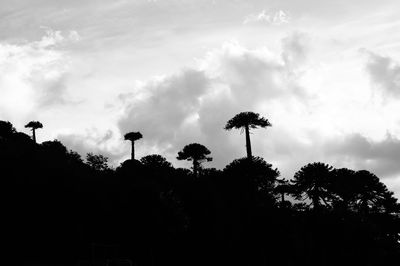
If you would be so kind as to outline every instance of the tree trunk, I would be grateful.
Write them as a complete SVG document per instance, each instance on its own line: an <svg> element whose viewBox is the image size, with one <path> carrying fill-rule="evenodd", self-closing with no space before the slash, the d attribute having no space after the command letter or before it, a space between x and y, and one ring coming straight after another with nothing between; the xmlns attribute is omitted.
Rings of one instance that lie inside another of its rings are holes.
<svg viewBox="0 0 400 266"><path fill-rule="evenodd" d="M33 136L33 140L36 144L36 139L35 130L36 129L32 128Z"/></svg>
<svg viewBox="0 0 400 266"><path fill-rule="evenodd" d="M131 141L131 147L132 145L131 152L131 159L132 161L135 160L135 154L134 141Z"/></svg>
<svg viewBox="0 0 400 266"><path fill-rule="evenodd" d="M198 175L198 161L195 159L193 159L193 171L196 178Z"/></svg>
<svg viewBox="0 0 400 266"><path fill-rule="evenodd" d="M247 158L250 159L252 158L251 144L250 139L249 127L247 124L245 127L246 143Z"/></svg>
<svg viewBox="0 0 400 266"><path fill-rule="evenodd" d="M313 204L313 209L316 211L320 209L320 206L319 197L315 195L313 195L311 199Z"/></svg>

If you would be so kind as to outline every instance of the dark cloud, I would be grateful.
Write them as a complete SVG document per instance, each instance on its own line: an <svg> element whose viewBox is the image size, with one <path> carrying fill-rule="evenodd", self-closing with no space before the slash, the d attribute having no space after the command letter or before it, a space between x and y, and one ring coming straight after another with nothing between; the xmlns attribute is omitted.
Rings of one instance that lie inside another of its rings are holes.
<svg viewBox="0 0 400 266"><path fill-rule="evenodd" d="M400 154L400 140L392 135L387 134L386 138L380 141L375 141L368 139L360 134L353 134L344 137L342 140L337 140L327 143L325 149L329 157L333 157L337 158L338 163L345 164L349 164L358 169L366 169L371 171L382 177L393 177L400 174L400 166L399 162Z"/></svg>
<svg viewBox="0 0 400 266"><path fill-rule="evenodd" d="M316 132L310 132L300 137L297 136L287 128L277 127L271 128L267 134L267 141L264 141L264 148L268 151L265 156L281 170L283 176L290 178L303 166L309 163L319 161L327 163L337 168L345 167L357 170L368 170L387 180L394 180L400 176L400 166L399 162L400 154L400 140L393 135L387 134L385 138L378 141L372 140L360 134L346 134L341 137L338 136L334 138L325 136ZM266 134L260 132L259 134Z"/></svg>
<svg viewBox="0 0 400 266"><path fill-rule="evenodd" d="M371 52L367 52L368 54L368 63L367 61L366 69L373 83L383 90L384 93L389 96L400 97L400 65L395 61L392 58L379 55Z"/></svg>
<svg viewBox="0 0 400 266"><path fill-rule="evenodd" d="M144 95L124 95L128 97L132 97L130 102L126 106L125 113L118 124L122 134L132 131L141 131L145 137L144 141L151 146L158 146L165 149L169 143L174 143L181 138L179 132L182 132L186 121L197 114L201 101L200 97L205 94L208 88L210 80L206 77L204 72L187 69L178 74L155 81L147 83L141 90ZM120 97L125 98L121 94Z"/></svg>

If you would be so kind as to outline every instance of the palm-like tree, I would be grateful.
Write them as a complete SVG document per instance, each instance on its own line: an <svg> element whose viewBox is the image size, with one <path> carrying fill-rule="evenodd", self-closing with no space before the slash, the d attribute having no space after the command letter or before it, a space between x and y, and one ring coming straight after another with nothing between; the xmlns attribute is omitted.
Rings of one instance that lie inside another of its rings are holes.
<svg viewBox="0 0 400 266"><path fill-rule="evenodd" d="M25 128L31 128L32 132L32 138L35 143L36 143L36 135L35 133L36 129L43 128L43 126L41 122L37 121L30 121L29 123L25 125Z"/></svg>
<svg viewBox="0 0 400 266"><path fill-rule="evenodd" d="M207 162L212 161L212 157L207 156L211 153L205 146L197 143L193 143L185 146L182 150L178 152L178 156L177 159L180 160L184 160L193 161L193 172L196 177L201 166L201 163L207 161Z"/></svg>
<svg viewBox="0 0 400 266"><path fill-rule="evenodd" d="M141 133L139 132L130 132L124 135L124 139L127 140L131 141L132 148L131 151L131 160L134 160L135 158L135 152L134 145L135 141L141 139L143 137Z"/></svg>
<svg viewBox="0 0 400 266"><path fill-rule="evenodd" d="M247 158L252 158L251 144L250 139L250 129L254 129L259 127L264 128L271 126L272 126L270 122L265 118L260 116L258 113L250 112L241 112L235 116L227 122L224 129L226 130L230 130L234 128L237 129L245 129L246 141Z"/></svg>

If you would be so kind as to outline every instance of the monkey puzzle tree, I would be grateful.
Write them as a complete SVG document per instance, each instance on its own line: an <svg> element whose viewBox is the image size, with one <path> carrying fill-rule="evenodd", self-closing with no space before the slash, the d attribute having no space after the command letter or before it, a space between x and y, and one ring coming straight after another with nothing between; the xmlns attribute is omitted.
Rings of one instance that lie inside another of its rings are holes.
<svg viewBox="0 0 400 266"><path fill-rule="evenodd" d="M356 185L354 191L357 195L355 201L355 206L358 211L363 213L376 212L374 213L383 212L400 212L399 204L397 202L396 198L393 197L393 192L389 191L385 184L382 183L376 175L366 170L361 170L356 172L355 171Z"/></svg>
<svg viewBox="0 0 400 266"><path fill-rule="evenodd" d="M292 179L293 185L294 195L297 200L303 200L306 198L310 200L315 210L320 209L323 203L328 207L328 201L332 198L332 194L329 190L329 183L331 179L333 168L332 166L319 162L315 162L302 167L299 171L295 173L293 181Z"/></svg>
<svg viewBox="0 0 400 266"><path fill-rule="evenodd" d="M332 171L331 181L329 183L329 190L333 196L332 198L333 208L344 211L354 211L366 214L370 212L377 212L381 213L386 212L390 213L399 211L400 207L396 200L393 196L393 192L389 191L386 186L382 183L376 175L366 170L355 171L346 168L336 169Z"/></svg>
<svg viewBox="0 0 400 266"><path fill-rule="evenodd" d="M226 166L223 171L226 176L229 177L230 185L236 187L237 191L240 191L246 194L251 198L257 195L259 199L263 198L263 201L271 203L275 202L274 190L275 190L277 178L279 177L280 173L277 168L273 168L271 164L267 163L263 158L255 156L249 159L247 157L236 159Z"/></svg>
<svg viewBox="0 0 400 266"><path fill-rule="evenodd" d="M30 121L26 126L25 124L25 128L31 128L32 132L32 138L35 143L36 143L36 135L35 133L36 129L43 128L43 126L41 122L37 121Z"/></svg>
<svg viewBox="0 0 400 266"><path fill-rule="evenodd" d="M212 157L207 156L211 153L205 146L197 143L193 143L185 146L182 150L178 152L178 156L177 159L180 160L184 160L193 161L193 172L196 177L201 166L201 163L207 161L207 162L212 161Z"/></svg>
<svg viewBox="0 0 400 266"><path fill-rule="evenodd" d="M252 157L252 155L250 137L250 129L254 129L259 127L264 128L271 126L272 126L270 122L265 118L260 116L258 113L250 112L241 112L228 121L224 128L226 130L231 130L232 128L245 130L246 140L247 159Z"/></svg>
<svg viewBox="0 0 400 266"><path fill-rule="evenodd" d="M169 162L168 162L166 158L160 155L156 154L151 154L153 155L148 155L141 158L140 161L143 165L149 168L164 169L169 169L173 168L172 164Z"/></svg>
<svg viewBox="0 0 400 266"><path fill-rule="evenodd" d="M356 172L350 169L344 168L338 169L333 169L331 179L329 183L329 190L333 195L333 207L338 210L344 211L348 211L352 204L355 200L357 196L357 180L355 174Z"/></svg>
<svg viewBox="0 0 400 266"><path fill-rule="evenodd" d="M131 159L134 160L135 158L135 152L134 145L135 141L141 139L143 137L141 133L139 132L130 132L124 135L124 139L127 140L131 141L132 148L131 151Z"/></svg>
<svg viewBox="0 0 400 266"><path fill-rule="evenodd" d="M292 186L291 186L290 182L291 181L284 178L282 179L276 179L277 186L275 187L274 192L278 194L280 194L281 200L281 207L283 207L287 206L286 202L290 204L290 202L286 201L285 198L285 194L290 194Z"/></svg>

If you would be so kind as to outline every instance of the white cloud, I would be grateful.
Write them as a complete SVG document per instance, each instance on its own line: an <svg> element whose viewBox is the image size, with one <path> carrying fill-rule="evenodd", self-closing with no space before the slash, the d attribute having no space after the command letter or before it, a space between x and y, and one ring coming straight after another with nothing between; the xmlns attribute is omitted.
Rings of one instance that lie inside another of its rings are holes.
<svg viewBox="0 0 400 266"><path fill-rule="evenodd" d="M60 31L54 31L50 29L46 29L45 35L38 41L28 42L10 43L4 42L0 43L0 70L2 74L0 78L0 111L6 117L13 120L22 117L31 115L38 108L65 102L66 84L66 76L70 67L68 55L62 50L56 47L70 41L71 37L64 37ZM78 36L74 32L73 36Z"/></svg>
<svg viewBox="0 0 400 266"><path fill-rule="evenodd" d="M8 1L1 16L0 37L0 117L14 122L21 127L29 118L41 120L46 127L40 132L40 140L51 139L64 132L66 142L82 152L101 152L117 160L129 157L129 146L115 128L117 119L121 133L132 130L141 130L145 137L137 145L138 157L151 153L161 153L173 161L178 150L188 143L198 141L209 147L215 159L213 165L221 167L233 159L245 155L244 136L238 132L226 132L222 128L227 120L240 111L253 110L269 118L274 125L271 129L255 131L252 137L254 154L262 156L274 163L288 178L304 164L316 160L324 160L337 166L347 163L339 160L346 157L356 165L370 167L385 176L390 174L364 162L381 161L385 168L394 169L390 175L394 177L397 167L384 164L394 160L381 160L379 154L370 159L345 150L335 151L329 150L329 144L358 142L352 137L356 133L367 140L363 145L375 149L386 140L386 131L390 132L393 139L400 138L398 81L399 35L394 33L398 28L397 2L390 0L383 3L357 0L357 4L346 1L327 3L319 1L284 1L266 6L265 1L200 1L158 1L150 4L146 1L54 1L46 0L33 3L26 1ZM365 58L356 53L361 46L373 51L365 68ZM80 105L61 104L69 101L71 97L82 99L85 103ZM111 139L98 144L110 127L114 132ZM92 126L98 129L97 133L84 131ZM241 43L229 42L220 47L221 43L233 39ZM120 93L120 101L110 101ZM193 64L193 57L201 58ZM381 97L389 99L382 104ZM210 51L204 58L203 51Z"/></svg>
<svg viewBox="0 0 400 266"><path fill-rule="evenodd" d="M144 82L136 88L133 93L120 95L119 100L124 107L124 112L118 124L122 134L131 131L140 131L144 134L143 143L147 148L156 149L173 161L176 154L183 146L192 142L200 142L210 148L215 158L214 165L222 167L234 158L243 156L243 150L244 138L237 132L226 132L223 128L227 120L240 111L253 110L273 119L270 115L274 114L274 101L278 102L287 108L293 105L302 106L303 93L292 93L296 90L301 90L301 86L296 86L296 78L289 74L293 69L293 63L300 57L294 56L291 60L292 64L288 64L280 57L275 55L265 47L251 50L247 49L235 42L224 43L221 48L210 51L204 58L198 59L197 69L187 69L177 74ZM291 45L283 46L284 51L288 54L298 53ZM254 146L262 146L262 140L254 139ZM262 149L255 148L256 152L263 153ZM296 48L304 44L300 42Z"/></svg>
<svg viewBox="0 0 400 266"><path fill-rule="evenodd" d="M276 12L263 10L260 12L262 13L254 14L247 15L243 22L243 24L255 23L257 22L261 23L265 23L273 25L277 25L286 24L290 22L290 17L287 12L286 12L282 10L274 11Z"/></svg>
<svg viewBox="0 0 400 266"><path fill-rule="evenodd" d="M333 63L327 67L322 61L316 61L310 37L303 33L296 32L282 39L280 52L264 47L249 50L236 42L225 43L221 48L211 50L202 58L196 60L197 68L187 69L177 74L141 82L130 95L121 95L119 100L123 107L124 113L119 122L119 127L122 132L137 130L144 133L142 150L163 154L176 164L175 155L185 145L192 142L198 142L207 146L212 152L215 160L210 164L221 168L232 160L245 155L245 139L239 132L226 132L223 128L227 120L239 112L250 110L267 117L273 124L272 128L255 130L252 139L254 154L262 156L279 168L284 176L289 178L305 164L316 161L324 161L336 167L348 167L356 169L367 169L377 174L382 178L392 178L400 173L400 169L397 165L398 152L392 152L400 144L397 135L384 135L386 131L397 132L395 124L398 118L392 107L382 105L371 101L368 83L363 81L362 58L350 64L336 56L328 57ZM353 56L360 56L356 50Z"/></svg>
<svg viewBox="0 0 400 266"><path fill-rule="evenodd" d="M309 36L303 33L299 32L295 32L295 33L283 38L282 43L283 48L282 57L286 65L295 68L302 65L306 62L309 52L311 40Z"/></svg>

